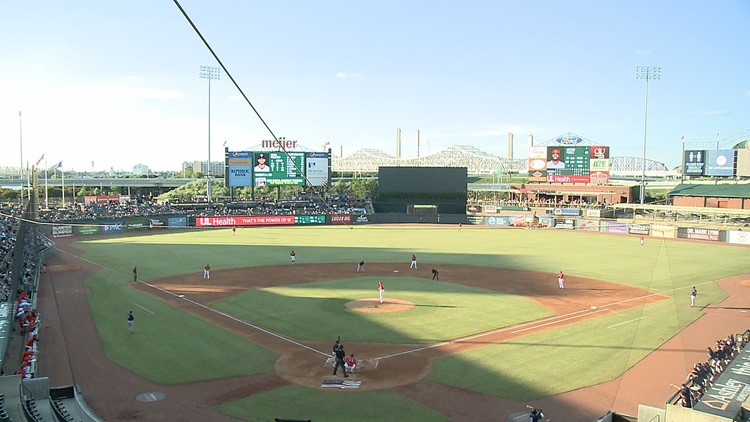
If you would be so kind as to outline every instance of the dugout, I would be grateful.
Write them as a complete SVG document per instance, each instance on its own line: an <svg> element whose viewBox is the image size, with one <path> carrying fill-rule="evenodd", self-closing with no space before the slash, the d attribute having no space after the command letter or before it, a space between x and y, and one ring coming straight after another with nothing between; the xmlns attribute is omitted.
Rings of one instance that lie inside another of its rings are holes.
<svg viewBox="0 0 750 422"><path fill-rule="evenodd" d="M373 207L376 213L397 213L420 216L435 216L441 214L466 214L467 188L468 180L466 167L379 167L378 180L378 190L372 201Z"/></svg>

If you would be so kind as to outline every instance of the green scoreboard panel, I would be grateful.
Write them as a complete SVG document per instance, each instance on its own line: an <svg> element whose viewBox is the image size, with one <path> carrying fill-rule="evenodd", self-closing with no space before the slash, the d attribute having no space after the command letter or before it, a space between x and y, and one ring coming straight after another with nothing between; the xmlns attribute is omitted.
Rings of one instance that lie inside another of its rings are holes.
<svg viewBox="0 0 750 422"><path fill-rule="evenodd" d="M267 168L261 170L256 166L253 171L254 186L282 186L297 185L301 186L305 185L304 170L305 172L305 152L298 152L271 151L267 152L258 152L254 153L256 164L260 158L265 158Z"/></svg>
<svg viewBox="0 0 750 422"><path fill-rule="evenodd" d="M326 224L326 215L294 215L294 223L299 225L318 224Z"/></svg>

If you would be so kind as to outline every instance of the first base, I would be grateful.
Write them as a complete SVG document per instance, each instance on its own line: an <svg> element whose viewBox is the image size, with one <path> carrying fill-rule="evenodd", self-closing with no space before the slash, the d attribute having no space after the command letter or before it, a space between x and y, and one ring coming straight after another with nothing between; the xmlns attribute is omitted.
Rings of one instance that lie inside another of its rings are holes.
<svg viewBox="0 0 750 422"><path fill-rule="evenodd" d="M591 306L591 309L598 309L598 306Z"/></svg>
<svg viewBox="0 0 750 422"><path fill-rule="evenodd" d="M186 296L183 294L178 294L177 297L179 298L183 298Z"/></svg>
<svg viewBox="0 0 750 422"><path fill-rule="evenodd" d="M392 271L395 273L396 273L400 272L397 270Z"/></svg>

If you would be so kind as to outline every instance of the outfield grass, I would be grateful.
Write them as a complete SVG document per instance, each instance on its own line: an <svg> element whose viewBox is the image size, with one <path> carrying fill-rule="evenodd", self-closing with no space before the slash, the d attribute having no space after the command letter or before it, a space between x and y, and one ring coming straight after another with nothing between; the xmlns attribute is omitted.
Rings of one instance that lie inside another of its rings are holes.
<svg viewBox="0 0 750 422"><path fill-rule="evenodd" d="M288 264L289 250L295 248L299 263L350 262L399 262L407 266L412 253L417 255L421 267L450 263L539 271L554 274L562 268L570 277L588 277L660 292L674 299L490 346L435 360L429 380L517 400L530 400L613 379L697 318L702 311L688 306L688 287L698 284L701 303L719 303L725 295L712 281L746 272L750 248L721 244L648 238L642 248L637 237L556 230L514 230L468 227L459 232L455 227L358 226L354 228L330 227L287 227L240 229L234 237L229 230L164 231L153 235L85 240L76 244L85 251L85 257L106 267L86 283L92 290L92 310L106 353L115 361L158 383L186 382L244 373L272 372L275 354L129 287L132 267L138 265L141 280L193 272L198 276L206 262L216 269ZM373 280L339 280L263 289L229 298L216 305L220 308L296 338L329 340L333 333L314 325L330 318L362 324L344 335L351 341L429 342L461 335L463 317L475 322L486 318L498 327L526 319L528 300L440 282L422 286L422 280L403 278L397 282L410 287L398 295L419 304L457 303L452 313L461 315L453 321L444 308L419 307L402 314L356 314L342 306L348 300L374 296ZM226 412L242 414L246 402L245 415L266 407L275 412L274 403L285 403L290 394L296 397L294 410L305 416L337 414L330 403L341 392L321 391L297 387L275 390L225 407ZM140 308L136 335L128 337L124 314L136 304L152 311L152 315ZM447 319L451 334L444 334L425 323L413 330L405 322L413 315L426 322ZM406 400L389 391L383 392L381 410ZM300 309L311 326L299 329ZM503 301L502 312L497 313L497 301ZM356 401L367 394L351 394ZM350 324L340 323L336 333ZM476 312L469 312L467 304L471 303Z"/></svg>

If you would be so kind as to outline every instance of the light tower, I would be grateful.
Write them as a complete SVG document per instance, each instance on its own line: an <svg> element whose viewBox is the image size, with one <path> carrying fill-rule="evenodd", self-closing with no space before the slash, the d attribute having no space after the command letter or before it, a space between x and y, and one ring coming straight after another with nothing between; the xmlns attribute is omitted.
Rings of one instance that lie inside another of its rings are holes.
<svg viewBox="0 0 750 422"><path fill-rule="evenodd" d="M645 99L644 122L643 150L642 163L642 169L640 195L640 204L644 204L645 200L645 183L646 161L647 129L648 105L648 90L649 80L657 80L661 79L661 68L658 66L636 66L636 78L638 79L645 80Z"/></svg>
<svg viewBox="0 0 750 422"><path fill-rule="evenodd" d="M208 79L208 151L207 174L207 201L211 203L211 80L220 80L220 68L215 66L201 65L199 68L199 78Z"/></svg>

